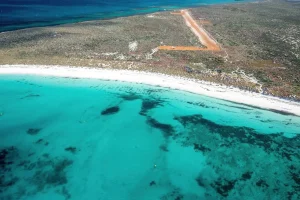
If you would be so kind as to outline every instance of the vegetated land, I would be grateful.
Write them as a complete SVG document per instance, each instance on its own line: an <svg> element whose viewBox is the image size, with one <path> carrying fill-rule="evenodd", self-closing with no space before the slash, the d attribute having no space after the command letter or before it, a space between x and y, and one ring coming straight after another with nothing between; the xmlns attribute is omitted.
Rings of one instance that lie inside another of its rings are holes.
<svg viewBox="0 0 300 200"><path fill-rule="evenodd" d="M206 6L190 9L192 15L222 47L222 51L218 52L204 51L170 51L158 50L157 47L165 45L170 46L188 46L203 47L180 15L172 15L168 12L158 13L113 19L109 20L94 21L50 27L33 28L9 32L0 33L0 64L40 64L86 66L106 68L129 69L157 72L199 79L238 87L244 89L287 98L300 101L300 3L294 2L287 2L280 0L273 0L268 2L241 3L237 4Z"/></svg>

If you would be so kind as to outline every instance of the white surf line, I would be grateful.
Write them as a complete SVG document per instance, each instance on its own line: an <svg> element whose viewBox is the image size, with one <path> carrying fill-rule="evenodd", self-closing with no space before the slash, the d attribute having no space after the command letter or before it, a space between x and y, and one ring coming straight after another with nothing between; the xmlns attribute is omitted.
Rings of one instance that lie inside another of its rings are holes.
<svg viewBox="0 0 300 200"><path fill-rule="evenodd" d="M45 76L66 77L81 78L96 79L117 81L121 81L151 85L174 89L177 89L193 93L230 101L254 106L266 109L270 109L287 112L300 116L300 103L295 102L282 99L279 98L241 90L236 88L220 85L213 83L191 79L184 78L176 76L171 76L162 74L127 70L121 70L103 69L87 67L54 66L48 65L0 65L0 75L16 74L23 75L38 75Z"/></svg>

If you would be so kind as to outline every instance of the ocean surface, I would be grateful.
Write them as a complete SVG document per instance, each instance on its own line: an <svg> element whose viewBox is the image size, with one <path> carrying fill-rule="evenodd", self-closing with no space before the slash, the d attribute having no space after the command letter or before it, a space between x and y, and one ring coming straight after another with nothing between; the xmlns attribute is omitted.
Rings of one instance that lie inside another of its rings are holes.
<svg viewBox="0 0 300 200"><path fill-rule="evenodd" d="M0 0L0 32L20 29L32 27L38 27L70 23L99 19L105 19L126 16L149 13L160 11L177 9L180 8L214 4L235 2L235 0L158 0L101 0Z"/></svg>
<svg viewBox="0 0 300 200"><path fill-rule="evenodd" d="M300 167L300 118L292 115L277 113L244 105L197 95L181 91L130 83L84 79L10 75L0 75L0 199L53 200L83 199L96 200L168 200L265 199L299 199L300 195L299 171Z"/></svg>

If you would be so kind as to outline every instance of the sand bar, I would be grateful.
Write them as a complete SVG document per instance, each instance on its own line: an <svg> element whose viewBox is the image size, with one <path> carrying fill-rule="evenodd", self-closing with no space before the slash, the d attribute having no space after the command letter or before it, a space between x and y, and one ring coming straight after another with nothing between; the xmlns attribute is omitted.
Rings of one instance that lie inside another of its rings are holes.
<svg viewBox="0 0 300 200"><path fill-rule="evenodd" d="M105 80L122 81L145 84L169 88L182 90L198 94L239 103L255 106L266 109L271 109L291 113L300 116L300 103L295 102L251 92L243 91L237 88L220 85L208 82L161 74L128 70L119 70L105 69L86 67L55 66L48 65L0 65L0 75L10 74L51 76L62 77L85 78L100 79Z"/></svg>

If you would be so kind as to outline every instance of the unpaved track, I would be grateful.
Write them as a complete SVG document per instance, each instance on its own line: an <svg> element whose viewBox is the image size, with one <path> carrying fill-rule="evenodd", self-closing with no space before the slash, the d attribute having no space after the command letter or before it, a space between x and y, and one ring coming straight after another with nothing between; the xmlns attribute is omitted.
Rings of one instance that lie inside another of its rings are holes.
<svg viewBox="0 0 300 200"><path fill-rule="evenodd" d="M196 47L198 46L159 46L158 49L161 50L167 50L182 51L208 51L211 49Z"/></svg>
<svg viewBox="0 0 300 200"><path fill-rule="evenodd" d="M220 51L221 49L219 45L217 43L206 31L203 27L198 25L197 23L192 17L188 11L189 10L181 10L180 13L170 13L173 14L178 15L182 15L185 20L186 24L193 32L198 38L199 40L206 48L193 47L185 46L159 46L158 49L161 50L179 50L204 51Z"/></svg>

